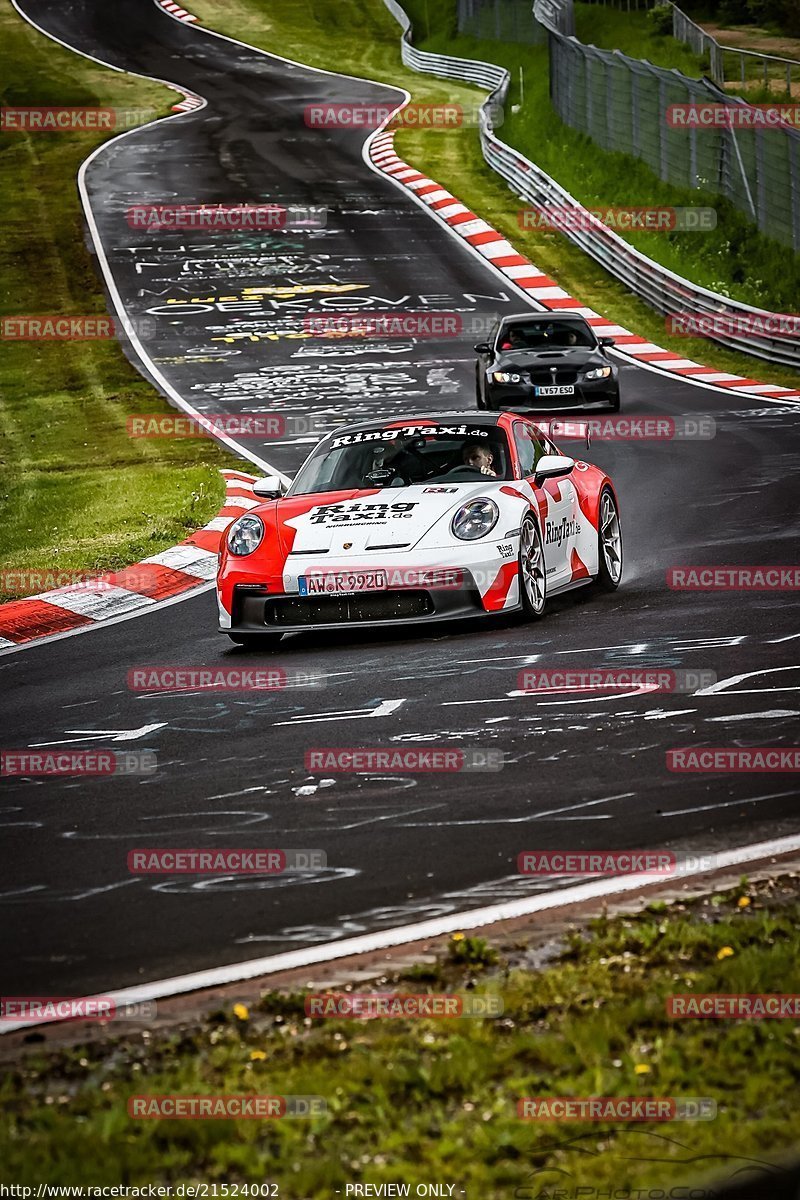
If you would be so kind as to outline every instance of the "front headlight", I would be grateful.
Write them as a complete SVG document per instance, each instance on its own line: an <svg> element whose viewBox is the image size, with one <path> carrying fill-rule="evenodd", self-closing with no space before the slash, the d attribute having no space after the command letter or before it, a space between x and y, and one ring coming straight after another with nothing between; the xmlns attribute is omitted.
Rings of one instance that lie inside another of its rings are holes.
<svg viewBox="0 0 800 1200"><path fill-rule="evenodd" d="M585 377L588 380L606 378L612 374L612 368L609 366L605 366L587 371Z"/></svg>
<svg viewBox="0 0 800 1200"><path fill-rule="evenodd" d="M494 372L491 374L492 382L504 384L517 384L523 382L523 376L517 373L503 372Z"/></svg>
<svg viewBox="0 0 800 1200"><path fill-rule="evenodd" d="M227 533L227 543L229 551L235 556L244 556L250 554L256 550L262 541L265 530L263 522L257 515L246 515L235 520Z"/></svg>
<svg viewBox="0 0 800 1200"><path fill-rule="evenodd" d="M497 506L490 498L479 498L468 502L461 507L454 516L451 523L451 530L454 536L462 540L475 540L490 532L498 521L499 515L499 510Z"/></svg>

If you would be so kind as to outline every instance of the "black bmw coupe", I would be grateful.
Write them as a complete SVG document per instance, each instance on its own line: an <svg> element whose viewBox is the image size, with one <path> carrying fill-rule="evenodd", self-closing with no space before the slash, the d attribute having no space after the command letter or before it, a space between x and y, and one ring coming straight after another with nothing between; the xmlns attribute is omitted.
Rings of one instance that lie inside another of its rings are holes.
<svg viewBox="0 0 800 1200"><path fill-rule="evenodd" d="M598 409L618 411L620 406L619 370L609 359L606 348L614 344L612 337L598 337L583 317L566 313L523 313L503 318L493 330L489 341L476 344L475 349L479 356L476 366L476 395L478 408L544 411Z"/></svg>

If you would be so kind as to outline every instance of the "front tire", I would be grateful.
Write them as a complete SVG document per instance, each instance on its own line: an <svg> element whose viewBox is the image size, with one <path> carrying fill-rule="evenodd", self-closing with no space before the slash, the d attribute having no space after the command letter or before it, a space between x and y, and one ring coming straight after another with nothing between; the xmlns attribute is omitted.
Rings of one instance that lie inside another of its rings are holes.
<svg viewBox="0 0 800 1200"><path fill-rule="evenodd" d="M538 524L532 516L525 516L520 530L519 573L520 600L525 620L538 620L544 613L546 602L546 572L544 550Z"/></svg>
<svg viewBox="0 0 800 1200"><path fill-rule="evenodd" d="M600 588L606 591L615 591L621 582L623 566L623 555L622 536L617 505L611 489L606 485L600 493L598 529L598 571L596 582Z"/></svg>
<svg viewBox="0 0 800 1200"><path fill-rule="evenodd" d="M479 374L476 368L476 405L479 410L483 410L486 409L486 403L482 395Z"/></svg>

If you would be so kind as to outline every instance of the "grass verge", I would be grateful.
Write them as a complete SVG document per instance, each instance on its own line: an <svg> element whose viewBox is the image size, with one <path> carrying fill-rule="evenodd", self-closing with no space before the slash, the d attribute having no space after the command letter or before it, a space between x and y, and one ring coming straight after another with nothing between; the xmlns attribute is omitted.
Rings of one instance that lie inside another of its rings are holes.
<svg viewBox="0 0 800 1200"><path fill-rule="evenodd" d="M761 1169L800 1139L800 1106L797 1102L800 1025L792 1020L677 1020L667 1015L666 1000L673 993L800 993L800 875L784 877L690 900L654 903L637 914L602 918L535 949L518 934L496 944L456 934L439 960L355 990L501 997L504 1013L492 1019L313 1019L305 1015L306 993L267 992L249 1009L242 1004L208 1015L206 1022L46 1051L31 1046L0 1084L0 1160L15 1183L216 1182L227 1185L275 1180L285 1200L331 1196L353 1183L422 1183L453 1183L472 1197L556 1196L542 1187L594 1188L618 1195ZM562 1124L527 1122L515 1116L519 1097L576 1096L708 1097L717 1103L717 1118L702 1122ZM126 1114L130 1095L311 1094L324 1098L328 1111L310 1120L134 1120Z"/></svg>
<svg viewBox="0 0 800 1200"><path fill-rule="evenodd" d="M445 132L402 131L395 139L399 154L445 186L511 240L514 245L569 292L610 319L678 353L719 370L797 388L797 371L719 347L704 339L689 339L668 334L662 318L558 233L520 228L518 213L522 204L484 162L474 127ZM601 152L585 137L563 126L553 114L544 122L531 120L531 111L549 111L546 49L458 37L454 32L456 11L450 0L407 0L405 6L419 28L437 30L423 45L432 50L501 62L511 69L514 83L501 136L523 151L587 204L719 204L718 198L691 192L682 194L662 184L635 158ZM209 26L248 43L321 68L371 78L405 87L419 104L451 102L473 107L486 92L406 70L399 60L399 27L379 0L228 0L223 11L213 0L197 0L192 9ZM768 261L755 279L751 264L775 245L763 239L733 211L721 211L720 233L699 235L651 234L635 242L648 255L657 252L668 267L746 300L782 311L795 311L800 293L800 263L780 247L780 270L773 273ZM520 65L524 68L526 106L517 117L512 114ZM693 270L675 251L694 236Z"/></svg>
<svg viewBox="0 0 800 1200"><path fill-rule="evenodd" d="M582 3L578 0L574 5L577 38L585 44L619 50L630 57L647 60L655 66L673 68L690 77L697 78L708 73L708 60L694 54L689 47L667 34L658 32L658 27L647 11L629 11L609 5Z"/></svg>
<svg viewBox="0 0 800 1200"><path fill-rule="evenodd" d="M628 11L621 7L577 2L575 6L576 34L580 41L603 48L618 49L631 57L645 59L660 67L673 68L690 77L699 78L710 73L709 54L695 55L688 46L658 28L672 29L670 12L657 18L652 11ZM754 103L787 98L786 71L784 64L745 58L745 81L740 76L741 60L726 56L725 66L727 78L724 89ZM754 26L733 27L722 30L705 22L704 27L724 45L800 60L800 41L769 35L767 31ZM795 69L793 91L795 99L800 93L800 83Z"/></svg>
<svg viewBox="0 0 800 1200"><path fill-rule="evenodd" d="M116 341L4 342L0 379L0 558L7 572L91 572L117 569L175 543L216 515L225 494L218 467L237 463L208 440L130 440L125 429L129 413L169 411L165 403L127 361ZM4 239L0 254L0 305L3 315L48 314L80 315L105 314L104 296L86 249L76 179L78 166L104 137L88 131L27 133L11 131L0 134L0 195L4 216ZM4 80L1 104L11 107L38 105L107 107L165 115L176 97L161 86L109 71L54 44L27 25L10 6L0 6L0 76ZM0 601L26 593L22 581L0 583Z"/></svg>

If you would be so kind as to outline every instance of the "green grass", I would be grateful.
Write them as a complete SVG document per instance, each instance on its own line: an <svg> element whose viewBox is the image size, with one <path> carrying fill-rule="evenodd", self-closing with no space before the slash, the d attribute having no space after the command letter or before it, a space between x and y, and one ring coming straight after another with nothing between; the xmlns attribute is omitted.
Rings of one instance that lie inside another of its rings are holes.
<svg viewBox="0 0 800 1200"><path fill-rule="evenodd" d="M170 411L155 391L130 365L116 342L67 342L4 342L0 375L0 559L7 570L94 572L117 568L175 543L216 514L225 493L218 468L235 462L208 440L133 440L126 435L128 413ZM86 249L76 182L77 168L103 137L91 132L30 134L11 132L0 135L0 166L4 237L0 255L0 308L3 314L101 314L106 312L102 291ZM109 106L158 114L168 113L175 96L164 88L103 69L42 37L5 4L0 10L2 105ZM0 601L24 593L24 589L0 586Z"/></svg>
<svg viewBox="0 0 800 1200"><path fill-rule="evenodd" d="M283 1200L328 1199L348 1183L451 1182L473 1197L532 1196L531 1173L555 1187L554 1167L570 1173L569 1186L626 1189L687 1185L713 1172L723 1179L744 1161L774 1159L800 1139L798 1088L799 1025L793 1021L670 1020L665 998L672 993L800 993L800 879L794 876L688 902L657 903L637 915L599 919L586 929L570 933L543 970L530 965L539 954L522 939L446 953L435 964L378 980L378 990L502 996L503 1014L497 1019L326 1020L306 1018L303 993L267 992L256 1005L211 1013L204 1022L49 1051L31 1047L0 1084L0 1156L6 1177L18 1183L278 1182ZM534 1124L516 1119L516 1100L522 1096L708 1096L719 1105L715 1121L662 1125ZM129 1095L210 1094L321 1095L329 1111L311 1120L255 1121L136 1121L126 1116Z"/></svg>
<svg viewBox="0 0 800 1200"><path fill-rule="evenodd" d="M552 113L545 121L532 119L532 112L549 111L546 49L458 37L455 32L455 8L450 0L408 0L405 5L419 30L433 29L431 38L414 38L427 49L501 62L511 69L514 82L500 133L504 140L520 148L586 204L680 204L717 206L721 224L717 234L653 234L630 237L633 243L671 269L738 298L780 311L795 311L800 293L800 260L760 236L738 213L715 197L668 188L635 159L598 150L588 138L565 127ZM797 371L721 348L703 339L688 339L667 334L664 320L557 232L521 229L518 214L523 205L484 163L474 127L443 132L402 131L395 139L399 154L445 186L511 240L516 247L569 292L610 319L678 353L717 369L796 388L799 378ZM395 83L408 89L417 103L458 103L472 108L486 96L481 90L407 71L399 61L399 27L379 0L227 0L223 10L214 0L197 0L193 9L207 25L245 41L319 67ZM525 109L515 117L510 106L518 101L518 67L524 67ZM350 36L351 28L359 28L360 38Z"/></svg>
<svg viewBox="0 0 800 1200"><path fill-rule="evenodd" d="M697 78L708 72L708 61L695 55L688 47L671 36L657 33L646 11L628 11L608 5L575 2L576 35L581 42L603 48L616 49L633 58L646 59L655 66L673 68L690 77Z"/></svg>
<svg viewBox="0 0 800 1200"><path fill-rule="evenodd" d="M602 48L617 49L630 57L647 60L657 66L678 70L689 77L699 78L710 75L710 58L708 54L698 56L686 45L667 34L658 32L656 18L643 10L629 12L622 7L577 2L575 6L576 34L580 41ZM745 85L740 84L739 64L732 54L725 57L728 80L726 90L732 94L742 96L753 104L787 97L785 69L781 64L768 64L766 87L764 83L762 59L745 59ZM754 49L751 34L764 32L746 26L738 30L738 44L745 49ZM784 49L775 53L790 57L792 52Z"/></svg>

